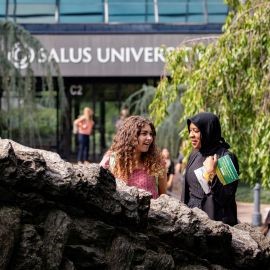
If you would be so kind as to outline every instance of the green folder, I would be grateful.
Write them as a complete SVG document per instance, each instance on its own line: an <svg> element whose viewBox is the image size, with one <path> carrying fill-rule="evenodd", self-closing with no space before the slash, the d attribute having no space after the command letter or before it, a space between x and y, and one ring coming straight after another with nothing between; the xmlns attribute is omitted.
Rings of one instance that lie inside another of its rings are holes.
<svg viewBox="0 0 270 270"><path fill-rule="evenodd" d="M218 177L222 184L225 185L229 184L239 179L239 176L233 163L229 155L226 155L218 159L218 161L216 171Z"/></svg>

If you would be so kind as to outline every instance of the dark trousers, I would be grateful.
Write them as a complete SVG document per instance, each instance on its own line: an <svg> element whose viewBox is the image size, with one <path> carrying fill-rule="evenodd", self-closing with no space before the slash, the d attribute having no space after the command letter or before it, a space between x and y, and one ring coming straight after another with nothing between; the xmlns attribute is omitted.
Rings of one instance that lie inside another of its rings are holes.
<svg viewBox="0 0 270 270"><path fill-rule="evenodd" d="M78 140L79 146L78 150L77 161L82 161L80 162L87 161L88 161L89 151L89 144L90 140L89 135L79 134L78 135Z"/></svg>

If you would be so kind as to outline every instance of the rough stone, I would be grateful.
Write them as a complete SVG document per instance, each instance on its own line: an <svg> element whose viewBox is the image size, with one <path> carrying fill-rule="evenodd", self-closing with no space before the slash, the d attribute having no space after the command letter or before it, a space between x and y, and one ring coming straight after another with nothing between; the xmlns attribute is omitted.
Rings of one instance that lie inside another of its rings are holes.
<svg viewBox="0 0 270 270"><path fill-rule="evenodd" d="M192 209L175 199L164 194L154 201L148 192L132 187L126 186L121 180L115 179L111 173L95 164L85 165L74 165L63 160L55 153L23 146L13 141L0 139L0 269L42 269L78 270L85 269L137 269L173 269L177 270L192 269L270 269L270 241L256 229L247 224L241 224L231 227L223 223L210 220L204 212L196 208Z"/></svg>

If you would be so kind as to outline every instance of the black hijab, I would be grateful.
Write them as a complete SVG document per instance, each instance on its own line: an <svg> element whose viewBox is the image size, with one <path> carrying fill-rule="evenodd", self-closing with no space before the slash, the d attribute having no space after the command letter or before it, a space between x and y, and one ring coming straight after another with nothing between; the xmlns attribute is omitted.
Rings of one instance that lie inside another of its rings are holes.
<svg viewBox="0 0 270 270"><path fill-rule="evenodd" d="M188 129L190 132L190 124L192 123L198 127L201 133L201 147L199 150L203 156L213 155L216 151L218 148L223 147L229 150L230 146L227 142L226 143L223 137L221 137L221 128L219 119L215 114L208 112L201 112L192 117L188 119L187 120Z"/></svg>

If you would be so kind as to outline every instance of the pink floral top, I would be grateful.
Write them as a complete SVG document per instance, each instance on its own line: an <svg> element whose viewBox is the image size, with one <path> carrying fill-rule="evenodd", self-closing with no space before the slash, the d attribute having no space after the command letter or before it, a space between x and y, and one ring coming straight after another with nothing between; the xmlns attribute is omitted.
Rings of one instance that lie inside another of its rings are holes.
<svg viewBox="0 0 270 270"><path fill-rule="evenodd" d="M153 176L148 175L146 171L143 169L137 169L135 170L134 170L127 182L128 187L129 186L134 186L138 188L143 189L151 193L154 199L158 198L158 189L155 177ZM100 166L105 167L103 168L109 169L110 165L110 155L105 155L100 163Z"/></svg>
<svg viewBox="0 0 270 270"><path fill-rule="evenodd" d="M146 171L142 169L138 169L134 170L127 182L127 185L130 186L135 186L138 188L144 189L145 190L151 193L154 199L156 199L158 196L158 191L156 181L154 176L152 176L148 175Z"/></svg>

